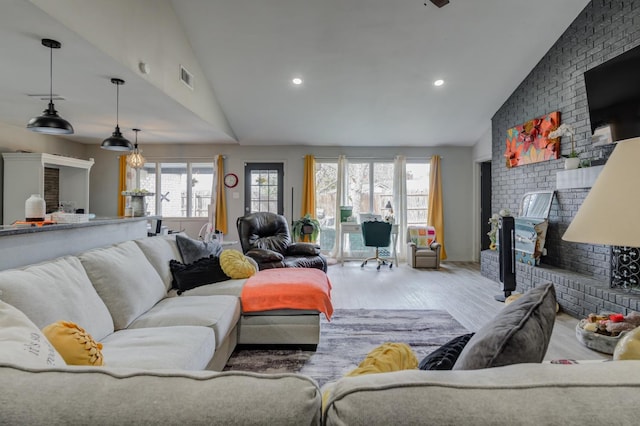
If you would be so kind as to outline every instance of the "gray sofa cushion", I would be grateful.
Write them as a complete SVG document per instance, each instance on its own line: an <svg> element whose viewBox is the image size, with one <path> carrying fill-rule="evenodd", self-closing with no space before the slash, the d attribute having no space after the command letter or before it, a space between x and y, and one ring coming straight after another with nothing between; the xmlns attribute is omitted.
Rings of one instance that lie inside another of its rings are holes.
<svg viewBox="0 0 640 426"><path fill-rule="evenodd" d="M552 284L548 283L539 286L529 291L514 302L504 308L494 319L490 321L475 334L467 344L454 365L454 370L481 369L519 363L540 363L544 358L554 325L556 313L556 303L555 290Z"/></svg>
<svg viewBox="0 0 640 426"><path fill-rule="evenodd" d="M78 258L69 256L17 270L6 270L0 272L0 289L2 299L20 310L41 329L50 324L62 320L75 322L86 330L95 340L99 341L114 331L114 326L112 318L107 308L92 285L85 271Z"/></svg>
<svg viewBox="0 0 640 426"><path fill-rule="evenodd" d="M129 241L108 248L91 250L80 255L79 257L95 289L109 309L116 330L124 329L135 319L154 305L166 295L166 288L161 278L136 243Z"/></svg>
<svg viewBox="0 0 640 426"><path fill-rule="evenodd" d="M211 256L218 257L222 251L222 247L217 240L213 240L207 243L197 240L195 240L185 235L179 234L176 237L176 243L181 254L183 263L188 264L192 263L202 258Z"/></svg>
<svg viewBox="0 0 640 426"><path fill-rule="evenodd" d="M215 333L216 347L220 346L239 321L241 310L239 298L234 296L209 296L187 297L165 298L152 308L130 324L130 328L164 327L178 325L203 326L211 328Z"/></svg>
<svg viewBox="0 0 640 426"><path fill-rule="evenodd" d="M120 330L104 339L102 352L105 366L147 369L165 369L202 370L206 368L214 353L216 347L214 333L210 328L193 326L174 326L172 327L161 327Z"/></svg>
<svg viewBox="0 0 640 426"><path fill-rule="evenodd" d="M178 249L176 241L176 233L168 236L158 236L139 239L134 241L142 251L161 277L167 291L172 288L172 282L173 278L170 270L169 263L170 260L181 260L181 255Z"/></svg>

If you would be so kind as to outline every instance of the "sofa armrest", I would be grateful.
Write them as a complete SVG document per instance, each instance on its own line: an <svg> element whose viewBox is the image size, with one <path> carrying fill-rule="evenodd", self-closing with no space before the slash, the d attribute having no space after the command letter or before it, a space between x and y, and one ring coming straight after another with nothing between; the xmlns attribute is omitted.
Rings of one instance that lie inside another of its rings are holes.
<svg viewBox="0 0 640 426"><path fill-rule="evenodd" d="M255 248L246 252L245 255L255 260L258 264L265 263L283 261L284 257L282 254L272 250L266 249Z"/></svg>
<svg viewBox="0 0 640 426"><path fill-rule="evenodd" d="M294 243L290 245L287 249L287 255L302 255L311 256L320 254L320 248L317 244L313 243L297 242L299 243Z"/></svg>
<svg viewBox="0 0 640 426"><path fill-rule="evenodd" d="M320 423L321 397L317 384L310 378L293 374L264 375L242 372L224 372L161 370L72 367L37 370L5 365L0 365L0 385L3 389L2 402L2 418L6 424L29 424L33 425L102 423L117 424L235 424L312 425Z"/></svg>
<svg viewBox="0 0 640 426"><path fill-rule="evenodd" d="M441 244L439 242L435 242L430 245L430 249L437 252L440 252L441 248Z"/></svg>

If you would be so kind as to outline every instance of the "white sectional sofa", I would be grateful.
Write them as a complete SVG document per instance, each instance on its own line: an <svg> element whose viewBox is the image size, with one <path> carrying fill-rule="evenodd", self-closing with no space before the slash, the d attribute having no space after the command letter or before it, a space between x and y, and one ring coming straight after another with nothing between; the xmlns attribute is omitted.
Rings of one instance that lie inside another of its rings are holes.
<svg viewBox="0 0 640 426"><path fill-rule="evenodd" d="M324 412L321 391L311 378L294 374L264 375L250 373L203 371L222 368L239 338L256 342L270 335L276 339L291 339L297 332L286 332L295 319L287 312L246 317L248 333L244 334L238 295L244 280L235 280L199 287L177 297L170 288L168 260L180 256L171 238L154 237L115 245L14 270L0 272L0 424L17 425L120 424L183 424L372 425L405 424L472 425L637 424L636 408L640 402L640 361L601 362L594 364L560 365L528 363L472 370L434 371L403 371L344 378L327 386ZM58 320L74 321L103 343L104 367L65 366L42 339L39 329ZM300 322L314 328L304 312ZM555 299L546 300L545 304L555 309Z"/></svg>
<svg viewBox="0 0 640 426"><path fill-rule="evenodd" d="M105 364L111 367L195 370L221 370L236 346L239 336L244 343L280 343L317 344L319 336L319 314L312 311L280 311L275 313L246 315L245 334L240 333L242 316L239 296L245 280L231 280L195 288L179 296L171 288L172 277L169 265L170 259L181 259L174 236L145 238L87 251L76 256L68 256L14 270L0 271L0 299L21 310L40 328L61 320L74 322L85 329L97 341L102 342Z"/></svg>

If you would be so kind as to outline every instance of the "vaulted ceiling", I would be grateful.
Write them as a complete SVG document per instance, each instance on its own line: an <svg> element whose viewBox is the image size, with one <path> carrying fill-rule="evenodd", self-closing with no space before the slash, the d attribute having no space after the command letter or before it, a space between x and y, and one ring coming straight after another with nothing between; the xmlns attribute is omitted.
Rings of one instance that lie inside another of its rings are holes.
<svg viewBox="0 0 640 426"><path fill-rule="evenodd" d="M98 143L112 132L115 118L115 89L107 80L115 74L128 82L121 90L121 127L149 129L145 141L163 143L238 143L246 145L282 144L369 146L471 146L489 130L491 117L586 5L589 0L453 0L443 8L416 0L170 0L170 4L229 126L226 130L204 119L84 38L28 0L1 0L0 5L0 121L20 127L46 107L46 102L25 95L48 92L48 53L39 43L40 37L60 38L64 48L54 52L54 90L66 98L55 105L64 117L73 123L77 133L67 138L86 143ZM145 13L134 6L142 0L129 0L132 13ZM302 85L292 84L293 77L302 78ZM440 78L445 83L437 88L433 83ZM88 4L104 0L85 0Z"/></svg>

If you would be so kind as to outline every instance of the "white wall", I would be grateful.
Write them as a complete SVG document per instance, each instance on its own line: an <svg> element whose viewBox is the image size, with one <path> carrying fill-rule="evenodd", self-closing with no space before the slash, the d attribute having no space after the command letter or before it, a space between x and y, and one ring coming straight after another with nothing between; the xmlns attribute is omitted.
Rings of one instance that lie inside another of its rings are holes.
<svg viewBox="0 0 640 426"><path fill-rule="evenodd" d="M139 75L138 65L141 60L151 67L152 72L143 77L152 84L222 132L233 137L234 134L192 50L189 42L181 27L173 8L168 0L94 0L88 1L66 0L32 0L30 1L95 46ZM196 90L189 89L178 79L181 64L194 76Z"/></svg>
<svg viewBox="0 0 640 426"><path fill-rule="evenodd" d="M492 129L490 125L487 130L480 138L473 147L473 161L475 162L490 161L492 158Z"/></svg>
<svg viewBox="0 0 640 426"><path fill-rule="evenodd" d="M211 158L217 154L225 155L225 173L233 172L238 175L240 182L234 189L226 189L229 234L224 238L237 240L235 225L236 218L243 215L244 197L244 162L285 162L284 189L284 214L291 220L292 203L290 191L293 187L293 218L300 217L303 158L305 154L312 154L318 157L335 158L342 153L350 157L392 159L397 155L428 158L432 155L440 155L442 159L442 170L445 225L445 240L449 260L469 261L473 259L473 247L472 243L473 221L476 216L473 209L473 182L472 147L448 147L426 148L400 147L378 148L289 146L262 147L250 146L162 144L148 145L140 145L144 156L151 161L166 158ZM117 154L102 150L97 146L91 146L87 148L88 155L95 159L95 164L92 170L91 189L91 201L92 211L100 216L114 216L117 212L117 180L118 167ZM233 192L238 193L238 198L233 198Z"/></svg>

